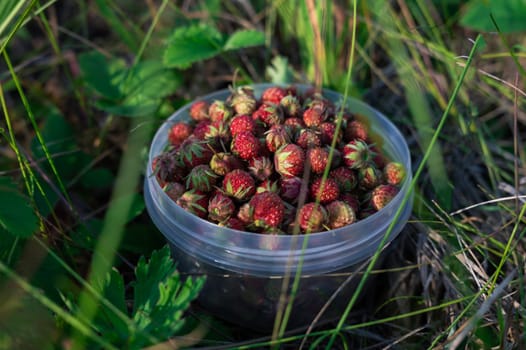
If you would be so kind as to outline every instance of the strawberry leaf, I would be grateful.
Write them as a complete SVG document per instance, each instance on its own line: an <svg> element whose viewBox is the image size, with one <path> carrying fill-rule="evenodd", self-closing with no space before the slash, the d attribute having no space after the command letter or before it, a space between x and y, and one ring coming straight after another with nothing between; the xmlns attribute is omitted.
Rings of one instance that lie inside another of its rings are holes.
<svg viewBox="0 0 526 350"><path fill-rule="evenodd" d="M11 179L7 178L0 178L0 198L3 198L0 202L0 233L4 230L15 236L23 238L31 236L38 229L38 219L33 209L29 204L27 199L20 193L16 189L16 185L12 183Z"/></svg>
<svg viewBox="0 0 526 350"><path fill-rule="evenodd" d="M240 30L235 32L229 37L224 45L223 50L233 50L255 46L264 45L265 43L265 36L263 32L255 30Z"/></svg>

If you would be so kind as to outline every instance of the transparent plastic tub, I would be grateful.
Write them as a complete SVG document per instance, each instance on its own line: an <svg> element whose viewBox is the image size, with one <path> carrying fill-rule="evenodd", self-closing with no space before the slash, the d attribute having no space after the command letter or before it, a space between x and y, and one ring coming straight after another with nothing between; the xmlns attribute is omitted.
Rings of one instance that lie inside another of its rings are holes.
<svg viewBox="0 0 526 350"><path fill-rule="evenodd" d="M382 150L392 159L402 163L408 171L399 193L387 206L378 212L351 225L334 230L304 235L268 235L240 231L218 226L191 214L179 207L165 194L152 173L152 160L166 148L168 130L173 122L180 120L189 120L189 105L184 106L171 116L158 130L151 145L144 184L144 194L147 209L151 218L170 244L180 272L193 275L207 275L207 280L199 298L200 305L211 313L242 326L262 331L271 330L274 323L284 276L289 273L293 278L297 272L302 275L288 324L290 328L309 325L330 297L351 274L355 273L358 265L374 254L377 249L408 189L411 179L411 164L408 146L399 130L382 114L361 101L348 97L347 101L349 109L368 118L372 132L383 139ZM340 291L324 314L324 319L337 318L344 308L353 292L360 275ZM412 201L408 200L388 239L390 241L397 236L407 221L412 209ZM231 93L227 90L222 90L200 98L209 101L217 99L224 100ZM335 102L342 102L342 95L325 89L323 95ZM271 84L257 84L252 86L257 97ZM308 86L296 85L299 91L304 91Z"/></svg>

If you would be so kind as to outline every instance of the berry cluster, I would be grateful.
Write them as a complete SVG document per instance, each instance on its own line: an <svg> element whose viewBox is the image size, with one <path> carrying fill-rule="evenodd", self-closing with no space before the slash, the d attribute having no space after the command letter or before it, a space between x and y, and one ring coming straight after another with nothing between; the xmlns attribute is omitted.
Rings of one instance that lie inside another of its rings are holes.
<svg viewBox="0 0 526 350"><path fill-rule="evenodd" d="M301 94L293 87L268 87L257 99L250 87L245 86L234 89L225 101L196 101L189 109L191 120L175 122L170 128L168 135L169 147L154 159L152 167L160 185L169 197L185 210L219 225L243 231L286 234L296 232L309 233L335 229L351 224L370 215L386 206L398 192L405 175L405 169L400 163L388 160L380 151L381 139L371 133L366 119L336 106L329 100L313 89ZM304 204L298 208L299 197ZM327 168L328 176L323 176Z"/></svg>

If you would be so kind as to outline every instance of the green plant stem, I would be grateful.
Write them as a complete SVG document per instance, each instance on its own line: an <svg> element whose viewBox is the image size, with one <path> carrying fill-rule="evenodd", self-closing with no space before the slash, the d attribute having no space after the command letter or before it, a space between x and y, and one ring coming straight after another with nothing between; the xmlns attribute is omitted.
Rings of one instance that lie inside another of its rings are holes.
<svg viewBox="0 0 526 350"><path fill-rule="evenodd" d="M364 286L366 281L379 257L383 247L391 233L412 193L421 174L432 152L433 145L437 142L439 136L448 118L450 109L451 109L473 59L475 53L481 40L480 34L475 41L467 60L466 64L461 74L444 112L426 151L416 171L408 189L407 193L404 197L379 245L359 283L352 297L331 336L326 349L331 349L335 339L336 335L340 332L343 327L344 323Z"/></svg>

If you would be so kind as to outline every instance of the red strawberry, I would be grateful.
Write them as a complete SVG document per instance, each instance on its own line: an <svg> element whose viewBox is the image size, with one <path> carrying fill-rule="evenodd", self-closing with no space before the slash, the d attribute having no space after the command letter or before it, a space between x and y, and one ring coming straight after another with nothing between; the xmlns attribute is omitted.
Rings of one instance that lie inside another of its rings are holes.
<svg viewBox="0 0 526 350"><path fill-rule="evenodd" d="M302 179L298 177L290 177L288 178L284 177L280 179L280 194L283 199L288 202L293 204L297 203L300 194L302 183Z"/></svg>
<svg viewBox="0 0 526 350"><path fill-rule="evenodd" d="M358 184L358 180L357 176L353 170L347 167L341 166L330 171L330 177L334 179L338 184L340 192L348 192L353 190Z"/></svg>
<svg viewBox="0 0 526 350"><path fill-rule="evenodd" d="M280 104L281 105L286 117L298 117L300 114L301 110L301 106L298 99L295 96L291 95L287 95L281 99Z"/></svg>
<svg viewBox="0 0 526 350"><path fill-rule="evenodd" d="M308 160L309 160L312 172L316 174L322 174L325 170L328 164L329 153L326 149L319 147L315 147L308 150L306 154Z"/></svg>
<svg viewBox="0 0 526 350"><path fill-rule="evenodd" d="M386 206L399 192L398 188L393 185L387 184L385 185L380 185L373 189L370 202L372 207L376 210L380 210Z"/></svg>
<svg viewBox="0 0 526 350"><path fill-rule="evenodd" d="M255 178L262 181L266 179L272 175L274 171L274 166L272 162L268 157L263 156L259 156L249 160L249 165L248 169L251 175Z"/></svg>
<svg viewBox="0 0 526 350"><path fill-rule="evenodd" d="M404 167L401 163L397 162L390 162L385 165L385 166L383 170L384 176L387 183L393 185L400 185L403 181L405 178L406 173Z"/></svg>
<svg viewBox="0 0 526 350"><path fill-rule="evenodd" d="M189 190L182 194L178 199L176 203L185 210L202 218L206 218L207 214L208 200L208 196L204 193L194 190Z"/></svg>
<svg viewBox="0 0 526 350"><path fill-rule="evenodd" d="M210 198L208 205L208 217L212 220L217 222L221 222L226 220L230 218L234 213L236 209L235 205L231 198L227 196L219 191L215 191L217 192Z"/></svg>
<svg viewBox="0 0 526 350"><path fill-rule="evenodd" d="M373 160L374 154L371 150L368 144L364 140L356 139L352 140L343 147L343 159L345 164L349 167L354 169L358 169L363 168L369 165Z"/></svg>
<svg viewBox="0 0 526 350"><path fill-rule="evenodd" d="M230 131L232 136L234 137L241 132L249 132L254 133L256 128L255 122L254 121L250 115L242 114L244 115L240 115L236 116L231 120L230 125Z"/></svg>
<svg viewBox="0 0 526 350"><path fill-rule="evenodd" d="M297 135L295 140L297 145L298 145L304 149L321 146L322 142L321 141L321 134L317 131L310 129L301 129Z"/></svg>
<svg viewBox="0 0 526 350"><path fill-rule="evenodd" d="M176 182L169 182L163 187L163 191L175 202L179 199L186 190L185 186L180 183Z"/></svg>
<svg viewBox="0 0 526 350"><path fill-rule="evenodd" d="M202 101L197 101L191 105L190 110L189 108L189 113L192 119L199 122L200 121L208 120L209 118L208 112L209 106L209 104L205 101L200 100Z"/></svg>
<svg viewBox="0 0 526 350"><path fill-rule="evenodd" d="M267 191L260 193L256 193L249 202L249 204L253 209L253 222L256 227L264 227L262 228L270 227L279 228L284 218L285 207L279 195L273 192Z"/></svg>
<svg viewBox="0 0 526 350"><path fill-rule="evenodd" d="M367 140L368 138L369 133L368 126L363 122L355 119L347 123L344 133L345 139L348 142L355 139Z"/></svg>
<svg viewBox="0 0 526 350"><path fill-rule="evenodd" d="M252 118L256 121L262 121L265 125L269 126L274 125L281 124L284 120L283 112L279 104L266 104L264 103L252 114Z"/></svg>
<svg viewBox="0 0 526 350"><path fill-rule="evenodd" d="M358 170L359 180L359 186L363 189L368 190L372 189L381 183L382 177L382 173L373 165L369 165L365 167Z"/></svg>
<svg viewBox="0 0 526 350"><path fill-rule="evenodd" d="M200 140L204 140L205 136L209 129L210 124L211 126L211 121L209 120L202 120L204 121L200 121L194 128L192 136L193 135L196 139Z"/></svg>
<svg viewBox="0 0 526 350"><path fill-rule="evenodd" d="M181 145L179 149L180 159L188 168L192 168L198 165L203 164L208 164L213 156L213 152L209 143L205 141L198 140L191 137L185 140Z"/></svg>
<svg viewBox="0 0 526 350"><path fill-rule="evenodd" d="M336 134L336 127L335 123L331 122L324 122L320 124L319 129L321 135L321 139L322 143L328 145L332 145L333 139L336 137L336 145L338 145L341 141L342 137L341 136L341 130L339 131L337 137Z"/></svg>
<svg viewBox="0 0 526 350"><path fill-rule="evenodd" d="M319 127L325 120L327 116L323 110L324 109L313 107L311 107L306 109L303 113L303 120L306 126L309 127Z"/></svg>
<svg viewBox="0 0 526 350"><path fill-rule="evenodd" d="M209 164L212 170L218 175L223 176L229 172L235 169L240 169L243 165L240 159L230 153L224 152L220 152L214 154Z"/></svg>
<svg viewBox="0 0 526 350"><path fill-rule="evenodd" d="M260 142L252 133L248 132L241 132L235 136L231 144L231 152L242 159L249 160L256 157L260 155Z"/></svg>
<svg viewBox="0 0 526 350"><path fill-rule="evenodd" d="M256 109L257 101L254 95L253 89L248 86L243 86L235 89L231 95L228 100L235 112L240 115L249 115L253 113Z"/></svg>
<svg viewBox="0 0 526 350"><path fill-rule="evenodd" d="M284 125L272 125L270 129L265 132L265 140L267 149L271 152L275 152L279 148L286 144L291 143L290 131L289 127Z"/></svg>
<svg viewBox="0 0 526 350"><path fill-rule="evenodd" d="M308 233L321 232L327 220L327 214L326 210L322 205L312 202L309 203L307 203L299 209L298 217L299 221L299 225L303 232Z"/></svg>
<svg viewBox="0 0 526 350"><path fill-rule="evenodd" d="M211 192L216 183L218 176L217 174L213 172L209 165L205 164L201 164L191 169L186 181L186 185L188 189L194 189L201 192Z"/></svg>
<svg viewBox="0 0 526 350"><path fill-rule="evenodd" d="M288 144L283 146L276 151L274 155L274 165L275 169L281 176L286 177L292 177L302 175L304 166L305 158L305 154L302 148L294 144Z"/></svg>
<svg viewBox="0 0 526 350"><path fill-rule="evenodd" d="M243 201L251 197L255 192L256 187L254 180L249 173L243 170L239 169L235 169L224 176L222 187L223 191L228 195L237 199Z"/></svg>
<svg viewBox="0 0 526 350"><path fill-rule="evenodd" d="M173 146L178 146L186 139L192 134L192 128L188 123L184 122L177 122L169 129L168 138L170 142Z"/></svg>
<svg viewBox="0 0 526 350"><path fill-rule="evenodd" d="M215 121L228 121L233 115L233 111L225 102L218 100L216 100L210 105L208 114L212 122Z"/></svg>
<svg viewBox="0 0 526 350"><path fill-rule="evenodd" d="M295 133L299 133L300 130L305 128L306 127L302 119L298 117L291 117L285 119L284 124L290 127L292 133L297 134Z"/></svg>
<svg viewBox="0 0 526 350"><path fill-rule="evenodd" d="M331 202L339 198L340 193L339 188L337 183L334 179L330 178L325 179L325 181L321 181L324 179L321 177L316 177L312 182L310 186L310 195L313 200L317 200L319 198L320 203L324 204Z"/></svg>
<svg viewBox="0 0 526 350"><path fill-rule="evenodd" d="M342 201L337 200L325 205L328 213L328 225L331 229L335 229L343 227L353 223L357 220L356 214L352 207L346 203Z"/></svg>
<svg viewBox="0 0 526 350"><path fill-rule="evenodd" d="M264 90L262 94L261 99L263 103L268 103L279 104L282 99L286 96L287 92L284 88L275 86L268 88Z"/></svg>

